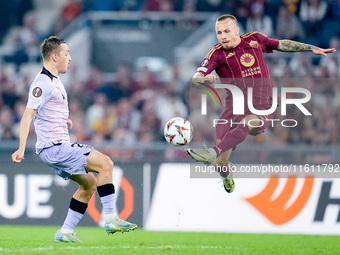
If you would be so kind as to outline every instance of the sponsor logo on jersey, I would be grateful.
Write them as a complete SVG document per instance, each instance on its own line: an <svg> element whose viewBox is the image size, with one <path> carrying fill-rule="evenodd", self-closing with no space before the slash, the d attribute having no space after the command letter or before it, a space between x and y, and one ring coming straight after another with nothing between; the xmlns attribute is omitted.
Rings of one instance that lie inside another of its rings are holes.
<svg viewBox="0 0 340 255"><path fill-rule="evenodd" d="M252 54L248 53L246 53L242 55L240 59L240 60L243 66L244 65L246 67L251 67L255 62L255 58Z"/></svg>

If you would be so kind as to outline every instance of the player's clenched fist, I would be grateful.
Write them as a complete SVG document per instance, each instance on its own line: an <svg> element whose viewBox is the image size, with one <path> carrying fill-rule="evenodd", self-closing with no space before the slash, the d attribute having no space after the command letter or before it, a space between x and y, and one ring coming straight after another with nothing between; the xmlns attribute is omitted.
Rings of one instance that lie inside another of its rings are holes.
<svg viewBox="0 0 340 255"><path fill-rule="evenodd" d="M12 160L15 163L20 163L24 158L24 152L20 150L15 151L12 155L11 154Z"/></svg>

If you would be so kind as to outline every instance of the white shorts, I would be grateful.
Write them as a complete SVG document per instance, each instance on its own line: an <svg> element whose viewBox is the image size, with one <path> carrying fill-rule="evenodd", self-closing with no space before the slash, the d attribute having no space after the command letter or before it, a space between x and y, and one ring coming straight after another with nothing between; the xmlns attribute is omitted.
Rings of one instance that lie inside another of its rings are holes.
<svg viewBox="0 0 340 255"><path fill-rule="evenodd" d="M87 164L87 160L86 158L89 154L93 147L89 145L80 144L76 143L69 143L62 143L46 148L41 151L39 155L43 162L47 163L55 172L58 175L64 179L69 179L73 175L78 175L87 174L85 167Z"/></svg>

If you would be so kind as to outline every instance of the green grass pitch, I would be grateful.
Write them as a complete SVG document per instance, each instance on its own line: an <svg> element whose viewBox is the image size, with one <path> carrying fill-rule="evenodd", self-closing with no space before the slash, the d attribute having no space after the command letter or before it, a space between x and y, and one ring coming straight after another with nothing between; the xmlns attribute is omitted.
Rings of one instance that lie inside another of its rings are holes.
<svg viewBox="0 0 340 255"><path fill-rule="evenodd" d="M0 226L0 254L22 254L29 255L56 254L60 255L64 254L71 255L75 254L88 255L138 254L146 254L150 255L155 254L177 254L181 255L192 254L196 255L201 254L209 254L213 255L220 254L297 254L340 254L340 236L291 235L263 234L240 234L218 233L197 233L175 232L157 232L145 231L140 229L126 233L117 233L113 235L107 235L103 229L94 227L76 227L77 237L84 242L79 244L53 243L53 236L58 227L7 226Z"/></svg>

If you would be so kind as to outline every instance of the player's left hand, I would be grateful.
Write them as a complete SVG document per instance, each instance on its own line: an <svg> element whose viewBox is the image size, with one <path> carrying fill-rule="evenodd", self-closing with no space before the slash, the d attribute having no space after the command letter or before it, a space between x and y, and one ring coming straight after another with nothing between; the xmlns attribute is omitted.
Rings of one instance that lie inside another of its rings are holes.
<svg viewBox="0 0 340 255"><path fill-rule="evenodd" d="M73 125L73 123L71 119L68 119L67 124L68 124L70 129L72 129Z"/></svg>
<svg viewBox="0 0 340 255"><path fill-rule="evenodd" d="M321 55L326 56L328 52L329 53L333 53L337 51L336 50L335 48L331 48L327 49L317 48L318 49L313 49L312 52L317 55Z"/></svg>
<svg viewBox="0 0 340 255"><path fill-rule="evenodd" d="M12 157L12 161L15 163L20 163L24 158L24 150L23 150L19 148L18 150L14 152L11 156Z"/></svg>

